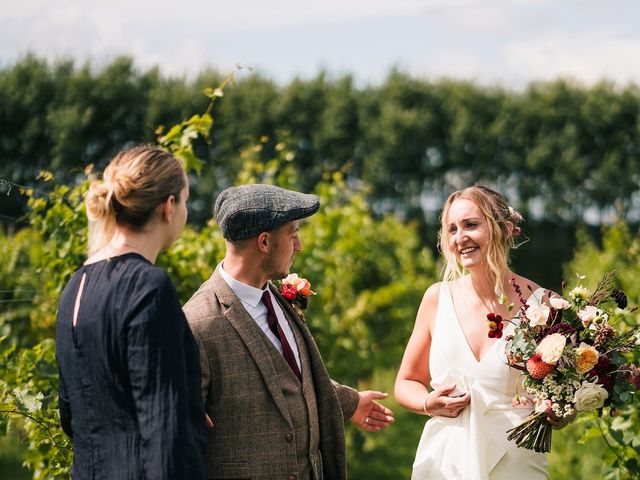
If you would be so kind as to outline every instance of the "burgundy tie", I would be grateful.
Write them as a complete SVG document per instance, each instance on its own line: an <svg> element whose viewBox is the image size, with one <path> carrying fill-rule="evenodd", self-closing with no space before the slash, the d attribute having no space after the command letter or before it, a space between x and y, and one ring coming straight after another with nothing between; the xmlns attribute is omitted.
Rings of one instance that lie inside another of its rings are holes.
<svg viewBox="0 0 640 480"><path fill-rule="evenodd" d="M293 352L277 319L269 293L265 290L262 296L262 301L266 307L267 311L267 320L269 328L280 341L282 348L284 358L297 377L301 380L301 374Z"/></svg>

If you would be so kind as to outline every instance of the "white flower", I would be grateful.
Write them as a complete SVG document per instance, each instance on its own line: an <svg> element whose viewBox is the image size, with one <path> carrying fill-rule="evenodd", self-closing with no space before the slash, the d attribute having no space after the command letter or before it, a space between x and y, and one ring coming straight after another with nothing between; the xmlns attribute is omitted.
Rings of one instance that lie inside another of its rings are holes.
<svg viewBox="0 0 640 480"><path fill-rule="evenodd" d="M565 310L571 307L568 301L563 298L559 297L551 297L549 300L551 307L557 310Z"/></svg>
<svg viewBox="0 0 640 480"><path fill-rule="evenodd" d="M287 283L293 285L295 285L301 280L297 274L298 273L289 273L285 279L283 279L283 283Z"/></svg>
<svg viewBox="0 0 640 480"><path fill-rule="evenodd" d="M585 303L589 293L588 289L580 285L578 285L573 289L569 292L568 296L576 305L580 305Z"/></svg>
<svg viewBox="0 0 640 480"><path fill-rule="evenodd" d="M566 343L566 338L563 334L555 333L545 337L536 348L536 353L540 353L542 357L542 361L552 365L556 364L561 357Z"/></svg>
<svg viewBox="0 0 640 480"><path fill-rule="evenodd" d="M575 406L577 411L586 411L595 410L602 407L604 405L604 401L609 397L608 392L600 385L586 381L584 381L579 389L575 392L574 399Z"/></svg>
<svg viewBox="0 0 640 480"><path fill-rule="evenodd" d="M517 211L510 206L508 207L510 214L510 216L515 220L519 222L521 222L523 219L522 215Z"/></svg>
<svg viewBox="0 0 640 480"><path fill-rule="evenodd" d="M589 305L578 311L578 316L586 328L598 314L598 310L595 306Z"/></svg>
<svg viewBox="0 0 640 480"><path fill-rule="evenodd" d="M526 312L526 315L529 320L529 326L533 327L546 325L548 317L549 312L549 308L543 306L541 307L529 307Z"/></svg>
<svg viewBox="0 0 640 480"><path fill-rule="evenodd" d="M545 325L547 321L550 312L550 308L541 301L546 292L543 288L539 288L535 290L527 301L527 307L526 316L529 320L529 325L532 327Z"/></svg>

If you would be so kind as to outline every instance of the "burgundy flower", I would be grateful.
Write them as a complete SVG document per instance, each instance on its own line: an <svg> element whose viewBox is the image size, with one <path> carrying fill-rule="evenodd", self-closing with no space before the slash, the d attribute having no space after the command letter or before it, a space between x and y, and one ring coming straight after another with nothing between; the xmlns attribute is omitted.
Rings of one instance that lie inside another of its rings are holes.
<svg viewBox="0 0 640 480"><path fill-rule="evenodd" d="M290 284L285 284L283 283L281 287L281 292L282 296L291 301L297 298L298 294L296 287Z"/></svg>
<svg viewBox="0 0 640 480"><path fill-rule="evenodd" d="M514 276L510 281L511 284L518 297L521 304L521 309L523 314L526 314L526 310L528 309L528 305L526 299L525 299L519 286L516 282L516 280Z"/></svg>
<svg viewBox="0 0 640 480"><path fill-rule="evenodd" d="M555 333L560 333L568 337L572 336L577 330L567 323L559 323L554 325L546 332L545 336Z"/></svg>
<svg viewBox="0 0 640 480"><path fill-rule="evenodd" d="M500 338L504 335L502 331L504 327L503 323L503 318L499 315L492 313L487 314L487 318L489 329L488 338Z"/></svg>
<svg viewBox="0 0 640 480"><path fill-rule="evenodd" d="M619 308L622 309L626 308L628 304L628 300L626 294L622 291L617 289L613 289L611 296L614 300Z"/></svg>
<svg viewBox="0 0 640 480"><path fill-rule="evenodd" d="M595 367L591 370L590 375L597 377L597 383L601 384L611 395L615 382L615 374L612 374L617 368L606 355L599 356L598 362Z"/></svg>
<svg viewBox="0 0 640 480"><path fill-rule="evenodd" d="M640 368L636 368L634 364L622 365L623 370L624 368L624 376L626 380L638 390L640 390Z"/></svg>
<svg viewBox="0 0 640 480"><path fill-rule="evenodd" d="M298 302L300 306L303 310L307 309L308 305L308 297L304 296L302 296L298 298Z"/></svg>

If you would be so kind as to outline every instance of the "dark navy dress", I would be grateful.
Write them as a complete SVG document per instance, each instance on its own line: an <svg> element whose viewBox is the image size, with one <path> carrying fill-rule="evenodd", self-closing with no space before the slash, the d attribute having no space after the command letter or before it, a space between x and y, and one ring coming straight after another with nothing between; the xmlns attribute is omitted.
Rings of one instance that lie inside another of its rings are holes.
<svg viewBox="0 0 640 480"><path fill-rule="evenodd" d="M166 273L134 252L80 267L67 285L60 300L56 333L56 352L60 375L59 399L62 428L74 441L74 460L72 473L73 479L206 479L206 448L205 415L200 392L201 375L197 347L182 311L174 288ZM74 306L83 275L85 279L75 328L73 324Z"/></svg>

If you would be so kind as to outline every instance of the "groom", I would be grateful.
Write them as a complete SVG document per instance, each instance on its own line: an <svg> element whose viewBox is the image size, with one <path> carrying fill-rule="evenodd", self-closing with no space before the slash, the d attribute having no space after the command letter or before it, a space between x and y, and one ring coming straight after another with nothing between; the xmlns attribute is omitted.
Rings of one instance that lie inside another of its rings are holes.
<svg viewBox="0 0 640 480"><path fill-rule="evenodd" d="M226 243L226 255L209 280L205 282L183 308L199 346L203 377L202 392L207 413L214 423L208 434L208 465L210 478L299 479L346 479L344 422L347 418L366 431L376 431L394 422L393 413L374 400L385 398L386 394L373 391L357 392L330 379L314 340L307 326L269 280L284 278L289 272L294 256L302 247L298 234L299 220L312 215L319 210L318 196L299 193L268 185L233 186L222 192L215 203L214 214Z"/></svg>

